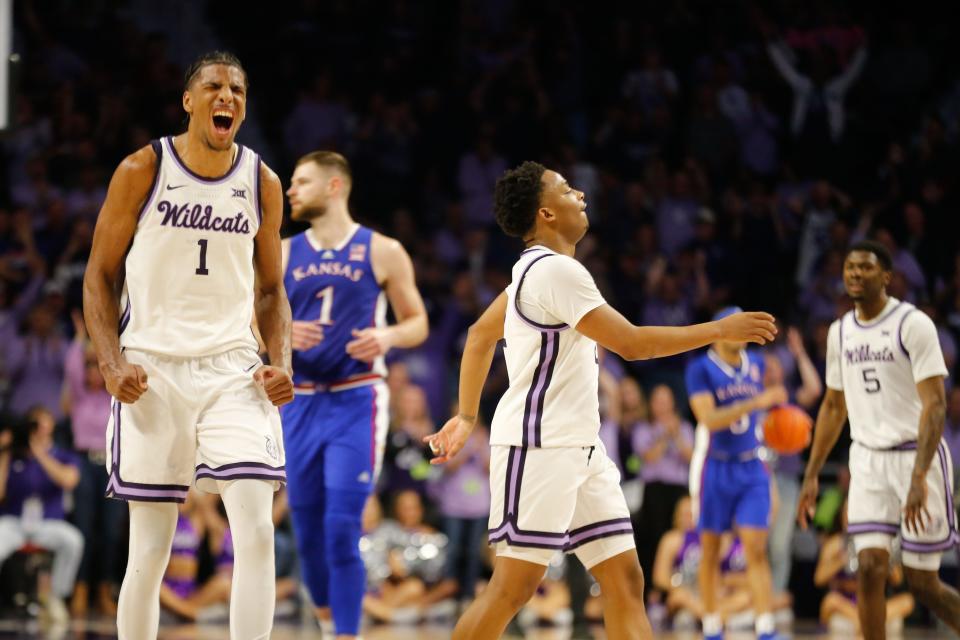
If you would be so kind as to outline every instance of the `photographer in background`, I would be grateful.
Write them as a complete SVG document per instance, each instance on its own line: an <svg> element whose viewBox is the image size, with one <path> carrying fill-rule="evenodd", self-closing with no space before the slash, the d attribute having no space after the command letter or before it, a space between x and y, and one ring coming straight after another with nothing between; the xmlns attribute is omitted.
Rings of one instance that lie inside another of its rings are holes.
<svg viewBox="0 0 960 640"><path fill-rule="evenodd" d="M63 501L65 492L77 486L80 474L73 454L54 445L53 436L55 421L53 415L43 407L34 407L28 414L27 424L11 428L9 422L0 423L0 564L28 542L53 552L52 587L44 602L47 614L53 622L65 622L70 619L63 601L71 595L84 546L83 536L77 528L65 521Z"/></svg>

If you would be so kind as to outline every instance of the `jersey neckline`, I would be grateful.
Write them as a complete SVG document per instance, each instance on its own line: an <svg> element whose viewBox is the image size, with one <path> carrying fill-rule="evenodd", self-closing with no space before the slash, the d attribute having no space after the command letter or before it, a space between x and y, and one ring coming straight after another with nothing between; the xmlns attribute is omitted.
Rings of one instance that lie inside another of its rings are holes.
<svg viewBox="0 0 960 640"><path fill-rule="evenodd" d="M330 251L340 251L355 237L361 226L358 222L353 222L351 227L340 242L331 247L322 247L314 236L312 227L304 231L304 235L309 245L315 252Z"/></svg>
<svg viewBox="0 0 960 640"><path fill-rule="evenodd" d="M878 316L868 321L864 321L858 318L856 307L849 312L856 325L861 328L871 328L879 325L889 318L895 310L905 303L890 295L887 304Z"/></svg>
<svg viewBox="0 0 960 640"><path fill-rule="evenodd" d="M240 165L246 149L243 145L237 144L238 150L233 163L229 170L222 177L205 177L198 174L189 168L179 155L175 147L173 136L168 136L166 140L170 150L171 154L179 168L193 178L201 182L208 184L218 184L224 182L232 176Z"/></svg>

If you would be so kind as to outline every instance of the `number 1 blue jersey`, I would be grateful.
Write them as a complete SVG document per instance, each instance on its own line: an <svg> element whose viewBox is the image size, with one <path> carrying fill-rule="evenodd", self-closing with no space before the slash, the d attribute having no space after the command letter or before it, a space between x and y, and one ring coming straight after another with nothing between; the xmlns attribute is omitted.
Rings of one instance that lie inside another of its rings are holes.
<svg viewBox="0 0 960 640"><path fill-rule="evenodd" d="M386 375L383 359L379 358L371 364L354 359L346 351L346 344L353 340L352 330L386 326L386 298L373 272L371 261L371 242L373 231L358 224L355 231L337 247L323 248L318 246L308 230L291 238L284 282L294 321L317 321L323 328L324 338L316 347L303 351L294 350L292 358L295 384L341 385L376 375Z"/></svg>
<svg viewBox="0 0 960 640"><path fill-rule="evenodd" d="M741 366L736 368L723 361L715 351L711 349L691 363L685 372L688 397L704 392L711 392L717 407L728 406L755 396L763 392L764 362L759 355L744 350L741 354ZM726 429L710 432L709 451L733 456L756 449L759 445L757 433L761 412L755 411L745 415Z"/></svg>

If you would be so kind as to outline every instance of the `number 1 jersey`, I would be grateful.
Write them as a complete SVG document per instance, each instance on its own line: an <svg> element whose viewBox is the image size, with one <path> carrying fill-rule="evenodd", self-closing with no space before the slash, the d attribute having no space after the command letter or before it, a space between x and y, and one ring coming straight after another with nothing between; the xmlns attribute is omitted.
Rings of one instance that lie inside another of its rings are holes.
<svg viewBox="0 0 960 640"><path fill-rule="evenodd" d="M251 327L254 297L254 239L259 228L262 213L260 199L260 156L238 144L234 164L221 178L206 178L193 173L178 156L171 136L151 143L157 156L157 169L152 187L139 212L139 219L125 262L125 273L121 296L119 332L121 347L180 357L201 357L222 353L238 347L258 348Z"/></svg>
<svg viewBox="0 0 960 640"><path fill-rule="evenodd" d="M352 330L386 326L386 298L373 272L371 257L372 230L357 224L339 245L327 248L319 246L309 230L291 238L284 281L294 321L316 321L323 329L324 339L312 349L293 352L294 383L342 384L372 375L386 375L382 356L371 364L354 359L346 351L346 344L353 340Z"/></svg>
<svg viewBox="0 0 960 640"><path fill-rule="evenodd" d="M928 378L948 375L939 342L936 327L930 318L911 304L891 297L883 311L874 319L866 322L858 318L855 311L850 311L832 324L828 333L826 381L828 388L844 392L853 441L869 448L884 449L917 440L922 405L916 387L917 383Z"/></svg>

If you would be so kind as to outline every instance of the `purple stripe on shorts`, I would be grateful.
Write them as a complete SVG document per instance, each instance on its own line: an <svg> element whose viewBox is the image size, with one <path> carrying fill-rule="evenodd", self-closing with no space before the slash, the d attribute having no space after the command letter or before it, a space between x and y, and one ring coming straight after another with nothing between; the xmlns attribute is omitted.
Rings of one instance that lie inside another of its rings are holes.
<svg viewBox="0 0 960 640"><path fill-rule="evenodd" d="M111 469L105 496L110 497L136 501L177 502L184 502L188 491L188 486L172 484L156 484L125 482L120 477L120 440L121 412L122 404L114 398L112 400L114 421Z"/></svg>
<svg viewBox="0 0 960 640"><path fill-rule="evenodd" d="M941 552L949 549L956 545L958 540L956 534L951 534L943 541L931 543L920 543L904 540L901 543L901 548L905 551L917 553L930 553Z"/></svg>
<svg viewBox="0 0 960 640"><path fill-rule="evenodd" d="M633 530L629 523L625 526L621 525L618 527L609 528L602 531L597 531L587 534L575 542L571 541L567 547L567 551L575 549L585 544L599 539L621 535L628 535L633 537Z"/></svg>
<svg viewBox="0 0 960 640"><path fill-rule="evenodd" d="M852 535L866 533L889 533L894 535L898 533L900 529L899 523L867 522L862 522L847 525L847 533Z"/></svg>
<svg viewBox="0 0 960 640"><path fill-rule="evenodd" d="M515 518L517 507L519 491L514 489L519 485L519 466L518 462L519 454L519 449L511 446L508 458L508 465L507 500L505 503L505 520L511 520Z"/></svg>
<svg viewBox="0 0 960 640"><path fill-rule="evenodd" d="M244 477L263 477L281 479L285 479L285 471L282 469L273 469L254 466L243 466L225 470L217 469L198 469L196 472L196 478L209 478L222 479Z"/></svg>

